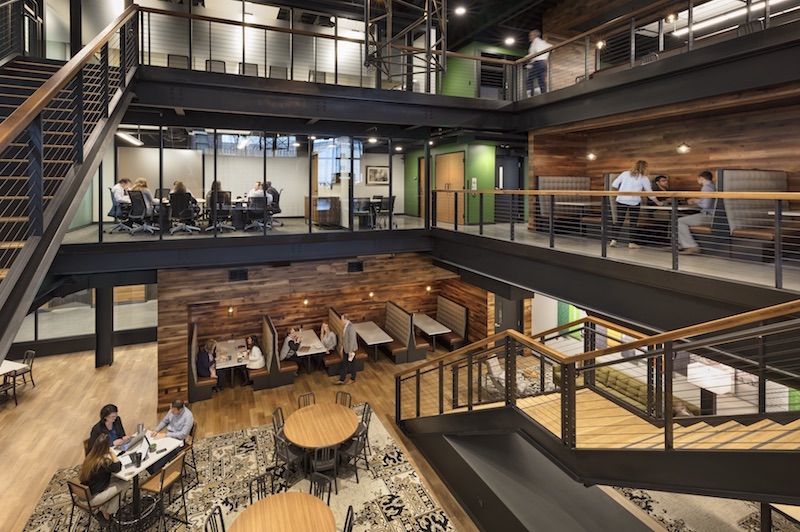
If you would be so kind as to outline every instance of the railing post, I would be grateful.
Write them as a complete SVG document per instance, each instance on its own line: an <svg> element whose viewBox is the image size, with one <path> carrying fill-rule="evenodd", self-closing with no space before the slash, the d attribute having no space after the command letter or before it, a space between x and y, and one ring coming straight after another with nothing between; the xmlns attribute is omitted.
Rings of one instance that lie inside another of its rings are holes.
<svg viewBox="0 0 800 532"><path fill-rule="evenodd" d="M601 196L601 255L603 258L607 257L607 247L608 225L608 220L610 216L609 200L609 196Z"/></svg>
<svg viewBox="0 0 800 532"><path fill-rule="evenodd" d="M421 381L420 383L421 378L419 369L417 369L415 373L415 380L416 392L415 407L416 415L415 417L419 418L421 409L420 408L420 393Z"/></svg>
<svg viewBox="0 0 800 532"><path fill-rule="evenodd" d="M440 359L438 367L439 392L439 401L438 399L439 407L439 414L442 414L444 410L443 406L444 396L444 386L443 382L444 376L444 361Z"/></svg>
<svg viewBox="0 0 800 532"><path fill-rule="evenodd" d="M561 388L562 392L561 401L561 429L562 441L565 446L569 448L575 448L577 443L576 440L576 366L574 362L567 364L562 364L562 379Z"/></svg>
<svg viewBox="0 0 800 532"><path fill-rule="evenodd" d="M584 331L584 352L590 352L595 350L596 342L596 325L590 322L586 324ZM587 386L595 384L595 370L591 369L583 372L584 382ZM584 365L589 365L594 364L595 359L587 359L584 363Z"/></svg>
<svg viewBox="0 0 800 532"><path fill-rule="evenodd" d="M554 249L554 195L551 194L550 196L549 215L549 247Z"/></svg>
<svg viewBox="0 0 800 532"><path fill-rule="evenodd" d="M395 397L395 421L397 425L401 420L401 394L402 380L398 375L395 379L396 384Z"/></svg>
<svg viewBox="0 0 800 532"><path fill-rule="evenodd" d="M693 49L694 31L694 4L693 0L688 0L688 26L687 48L689 52Z"/></svg>
<svg viewBox="0 0 800 532"><path fill-rule="evenodd" d="M655 366L654 370L655 384L655 415L657 419L663 419L664 413L663 405L664 387L664 358L663 355L656 358L654 362Z"/></svg>
<svg viewBox="0 0 800 532"><path fill-rule="evenodd" d="M459 379L459 368L457 364L453 364L451 369L452 377L452 384L451 388L452 394L452 408L454 409L459 407L458 397Z"/></svg>
<svg viewBox="0 0 800 532"><path fill-rule="evenodd" d="M774 233L774 252L775 274L775 288L782 289L782 262L783 258L782 253L782 233L781 229L782 221L782 200L775 200Z"/></svg>
<svg viewBox="0 0 800 532"><path fill-rule="evenodd" d="M679 267L679 260L678 258L679 254L678 250L679 246L678 237L678 198L672 198L670 214L671 238L672 270L677 271Z"/></svg>
<svg viewBox="0 0 800 532"><path fill-rule="evenodd" d="M631 68L635 67L636 38L636 27L635 18L631 17L630 22L629 36L630 44L630 57L629 59Z"/></svg>
<svg viewBox="0 0 800 532"><path fill-rule="evenodd" d="M664 368L663 372L664 378L664 436L665 450L671 450L674 448L673 439L673 343L669 341L664 344L663 363Z"/></svg>
<svg viewBox="0 0 800 532"><path fill-rule="evenodd" d="M515 201L516 195L512 193L511 198L511 203L510 214L510 240L513 241L515 240L515 215L514 217L515 211Z"/></svg>
<svg viewBox="0 0 800 532"><path fill-rule="evenodd" d="M73 156L73 162L76 164L83 164L83 119L84 115L83 94L83 68L76 73L73 83L73 103L74 107L73 112L73 124L74 130L73 147L74 151Z"/></svg>
<svg viewBox="0 0 800 532"><path fill-rule="evenodd" d="M484 195L481 191L479 194L479 234L483 236L484 230Z"/></svg>
<svg viewBox="0 0 800 532"><path fill-rule="evenodd" d="M507 406L516 406L516 347L517 349L516 340L510 337L506 337L505 342L505 355L506 359L505 363L506 377L506 388L505 393Z"/></svg>
<svg viewBox="0 0 800 532"><path fill-rule="evenodd" d="M759 339L758 350L758 413L766 413L766 351L767 347L765 338L762 335ZM763 327L763 322L760 322L758 326Z"/></svg>
<svg viewBox="0 0 800 532"><path fill-rule="evenodd" d="M584 80L588 81L590 74L590 67L591 45L590 38L588 35L584 37L585 59L585 69Z"/></svg>
<svg viewBox="0 0 800 532"><path fill-rule="evenodd" d="M458 209L458 193L454 192L453 196L454 206L454 231L458 231L459 210Z"/></svg>
<svg viewBox="0 0 800 532"><path fill-rule="evenodd" d="M127 59L127 38L126 25L124 24L119 28L120 50L119 68L120 70L120 88L124 89L126 85L127 65L126 57Z"/></svg>
<svg viewBox="0 0 800 532"><path fill-rule="evenodd" d="M43 232L43 149L42 116L41 112L27 127L29 148L28 167L28 205L29 227L28 235L35 236L41 236Z"/></svg>
<svg viewBox="0 0 800 532"><path fill-rule="evenodd" d="M468 401L467 403L468 411L472 411L473 407L473 361L474 357L472 353L469 353L467 359L467 366L468 376L467 389Z"/></svg>

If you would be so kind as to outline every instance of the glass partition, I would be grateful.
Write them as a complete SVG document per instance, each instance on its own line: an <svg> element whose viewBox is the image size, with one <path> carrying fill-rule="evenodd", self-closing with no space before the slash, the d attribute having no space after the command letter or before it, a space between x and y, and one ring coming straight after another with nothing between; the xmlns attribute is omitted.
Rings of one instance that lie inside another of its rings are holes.
<svg viewBox="0 0 800 532"><path fill-rule="evenodd" d="M113 327L116 331L158 327L158 319L157 285L153 285L136 285L115 287L113 296L114 306Z"/></svg>
<svg viewBox="0 0 800 532"><path fill-rule="evenodd" d="M95 330L95 320L94 289L85 289L63 297L57 297L52 299L47 303L43 305L36 311L38 324L38 340L72 337L81 335L94 334Z"/></svg>

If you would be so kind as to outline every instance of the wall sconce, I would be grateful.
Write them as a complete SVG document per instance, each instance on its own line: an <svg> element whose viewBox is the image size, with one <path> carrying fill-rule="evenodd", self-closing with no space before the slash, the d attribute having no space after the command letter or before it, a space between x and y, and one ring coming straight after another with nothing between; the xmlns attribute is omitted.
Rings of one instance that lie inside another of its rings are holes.
<svg viewBox="0 0 800 532"><path fill-rule="evenodd" d="M232 317L234 312L234 310L233 306L229 306L228 309L228 313L229 317Z"/></svg>
<svg viewBox="0 0 800 532"><path fill-rule="evenodd" d="M374 294L375 293L371 291L370 290L369 295L370 300L373 300Z"/></svg>
<svg viewBox="0 0 800 532"><path fill-rule="evenodd" d="M427 286L426 287L426 292L429 296L431 292L431 286L429 285Z"/></svg>
<svg viewBox="0 0 800 532"><path fill-rule="evenodd" d="M682 143L677 146L677 152L680 154L686 154L690 152L692 147L685 143Z"/></svg>
<svg viewBox="0 0 800 532"><path fill-rule="evenodd" d="M597 155L593 152L589 152L586 156L588 160L593 161L597 159Z"/></svg>
<svg viewBox="0 0 800 532"><path fill-rule="evenodd" d="M670 23L676 22L677 18L677 15L673 13L671 13L665 18L665 22Z"/></svg>
<svg viewBox="0 0 800 532"><path fill-rule="evenodd" d="M307 298L303 300L303 304L305 308L306 307L308 306L308 300Z"/></svg>
<svg viewBox="0 0 800 532"><path fill-rule="evenodd" d="M603 40L598 40L596 43L596 47L598 50L602 50L606 46L606 42Z"/></svg>

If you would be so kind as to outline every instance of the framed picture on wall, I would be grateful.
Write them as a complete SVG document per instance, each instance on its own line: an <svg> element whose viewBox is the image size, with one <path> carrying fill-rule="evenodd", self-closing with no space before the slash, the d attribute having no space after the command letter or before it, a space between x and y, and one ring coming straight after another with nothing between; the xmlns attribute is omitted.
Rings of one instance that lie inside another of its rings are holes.
<svg viewBox="0 0 800 532"><path fill-rule="evenodd" d="M368 166L366 170L366 185L389 185L389 166Z"/></svg>

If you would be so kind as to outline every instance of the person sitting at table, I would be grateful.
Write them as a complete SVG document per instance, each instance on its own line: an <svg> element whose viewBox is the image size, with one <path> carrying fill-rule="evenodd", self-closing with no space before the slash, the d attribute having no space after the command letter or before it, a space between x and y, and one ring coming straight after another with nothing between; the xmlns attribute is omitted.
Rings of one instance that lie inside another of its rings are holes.
<svg viewBox="0 0 800 532"><path fill-rule="evenodd" d="M189 195L189 203L196 205L197 201L193 196L191 192L187 189L186 185L181 181L175 181L174 186L172 192L175 193L185 193Z"/></svg>
<svg viewBox="0 0 800 532"><path fill-rule="evenodd" d="M115 404L108 404L103 406L100 412L100 420L92 427L88 444L88 450L92 449L97 438L102 434L107 435L110 445L118 447L129 441L131 437L126 435L121 419L118 415L118 410Z"/></svg>
<svg viewBox="0 0 800 532"><path fill-rule="evenodd" d="M357 368L355 358L358 347L356 332L354 326L345 313L341 317L343 325L342 347L343 351L340 378L336 383L340 385L345 384L348 370L351 374L350 384L356 381Z"/></svg>
<svg viewBox="0 0 800 532"><path fill-rule="evenodd" d="M123 203L130 204L131 202L128 192L131 186L130 180L126 178L121 178L116 184L112 186L111 190L115 200L118 205Z"/></svg>
<svg viewBox="0 0 800 532"><path fill-rule="evenodd" d="M266 197L266 205L268 205L272 202L273 196L268 192L263 189L261 182L255 182L254 187L247 194L248 201L254 197Z"/></svg>
<svg viewBox="0 0 800 532"><path fill-rule="evenodd" d="M185 405L183 399L176 399L172 401L170 410L162 420L151 433L153 438L157 440L165 437L161 432L166 428L166 436L167 437L183 441L190 435L194 424L194 418L192 413ZM152 474L161 469L182 450L182 447L178 447L155 463L148 468L148 472Z"/></svg>
<svg viewBox="0 0 800 532"><path fill-rule="evenodd" d="M273 186L271 181L270 180L266 180L264 184L265 184L265 188L267 192L267 193L271 199L269 203L270 203L276 199L279 195L279 191L274 187Z"/></svg>
<svg viewBox="0 0 800 532"><path fill-rule="evenodd" d="M148 184L145 178L136 178L136 180L131 190L143 192L142 193L146 208L146 216L151 217L156 210L156 206L160 205L160 199L154 198L151 192L148 188Z"/></svg>
<svg viewBox="0 0 800 532"><path fill-rule="evenodd" d="M331 330L329 325L327 322L323 322L320 331L319 336L325 351L325 352L316 356L318 369L323 362L323 357L335 351L337 343L337 338L335 333Z"/></svg>
<svg viewBox="0 0 800 532"><path fill-rule="evenodd" d="M279 360L282 361L297 358L297 352L300 347L301 341L300 333L293 328L291 328L289 333L287 334L279 354Z"/></svg>
<svg viewBox="0 0 800 532"><path fill-rule="evenodd" d="M89 502L94 507L99 507L100 512L106 521L110 520L112 515L116 514L119 507L119 499L117 495L127 490L130 486L130 482L111 476L121 470L122 466L117 456L111 449L111 442L107 433L100 433L95 439L93 444L81 467L79 474L79 481L88 487L92 497Z"/></svg>
<svg viewBox="0 0 800 532"><path fill-rule="evenodd" d="M704 198L691 198L686 202L690 205L694 205L700 209L700 213L682 217L678 219L678 229L679 245L683 254L695 254L701 251L699 246L691 233L690 227L702 225L711 225L714 202L713 198L706 197ZM700 192L715 192L716 190L713 180L713 175L708 171L703 171L698 174L697 181L701 188Z"/></svg>
<svg viewBox="0 0 800 532"><path fill-rule="evenodd" d="M198 377L207 378L213 378L217 379L217 385L212 389L217 392L221 387L221 379L216 370L216 348L217 344L216 340L211 339L206 341L203 347L197 352L196 367Z"/></svg>
<svg viewBox="0 0 800 532"><path fill-rule="evenodd" d="M669 192L669 181L668 177L663 175L659 175L653 179L652 188L653 192L656 193L655 198L656 200L660 201L662 205L671 205L671 198L667 196L660 196L658 192ZM648 198L649 203L654 205L656 204L652 200Z"/></svg>
<svg viewBox="0 0 800 532"><path fill-rule="evenodd" d="M256 335L253 335L246 337L246 344L248 349L246 369L246 375L248 384L252 384L252 378L249 377L249 373L247 370L255 370L264 368L266 364L264 356L262 351L258 344L258 339Z"/></svg>

